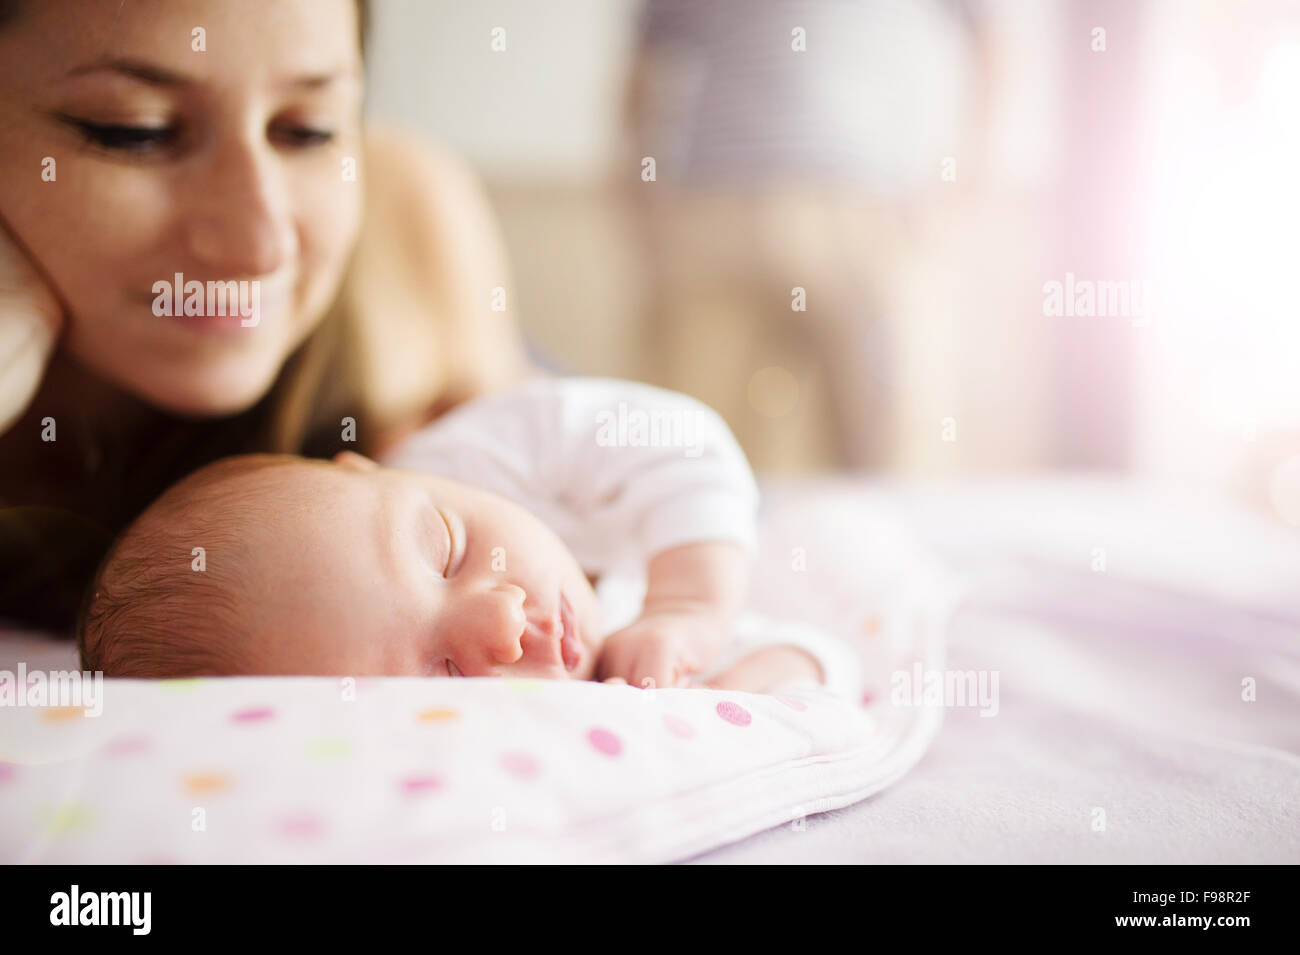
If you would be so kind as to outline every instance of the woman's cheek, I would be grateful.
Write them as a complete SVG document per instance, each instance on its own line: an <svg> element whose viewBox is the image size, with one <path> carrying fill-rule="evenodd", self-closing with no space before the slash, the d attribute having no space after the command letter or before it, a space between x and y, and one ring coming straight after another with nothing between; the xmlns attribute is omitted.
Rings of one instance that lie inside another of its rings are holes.
<svg viewBox="0 0 1300 955"><path fill-rule="evenodd" d="M358 237L361 225L363 188L359 168L356 181L344 179L341 167L336 176L313 177L298 196L298 213L301 265L304 291L304 306L310 311L318 311L327 306L334 296L342 279L349 255Z"/></svg>
<svg viewBox="0 0 1300 955"><path fill-rule="evenodd" d="M323 249L350 247L359 229L364 195L364 170L360 134L344 135L339 143L322 148L311 156L298 156L286 179L293 184L295 205L300 222L308 224L314 243Z"/></svg>
<svg viewBox="0 0 1300 955"><path fill-rule="evenodd" d="M167 276L146 274L150 268L159 271L172 255L184 258L184 251L176 251L184 239L178 228L177 200L167 183L141 173L135 176L117 175L107 176L74 200L73 209L79 211L85 229L76 244L85 248L101 266L95 278L106 283L113 275L131 297L149 293L153 281Z"/></svg>
<svg viewBox="0 0 1300 955"><path fill-rule="evenodd" d="M67 303L74 318L90 322L149 292L152 281L146 271L149 264L158 261L159 248L166 248L169 208L167 188L139 171L113 169L75 157L57 166L59 178L39 190L40 206L25 216L26 222L14 224L54 286Z"/></svg>

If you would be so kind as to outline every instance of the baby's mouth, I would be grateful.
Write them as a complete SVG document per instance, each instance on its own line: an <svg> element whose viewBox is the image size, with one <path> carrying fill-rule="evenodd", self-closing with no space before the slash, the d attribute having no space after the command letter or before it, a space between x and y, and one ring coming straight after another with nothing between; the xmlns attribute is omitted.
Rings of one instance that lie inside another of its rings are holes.
<svg viewBox="0 0 1300 955"><path fill-rule="evenodd" d="M571 672L580 664L582 657L582 646L575 616L566 596L561 591L560 596L560 605L562 628L561 648L563 661L567 671Z"/></svg>

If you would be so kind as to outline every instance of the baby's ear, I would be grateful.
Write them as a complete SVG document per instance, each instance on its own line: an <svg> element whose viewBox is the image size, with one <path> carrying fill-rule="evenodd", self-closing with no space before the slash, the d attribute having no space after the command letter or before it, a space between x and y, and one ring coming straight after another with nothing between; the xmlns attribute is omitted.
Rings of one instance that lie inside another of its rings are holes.
<svg viewBox="0 0 1300 955"><path fill-rule="evenodd" d="M375 461L354 452L345 450L338 453L333 457L333 462L343 467L359 471L368 471L378 469L378 465Z"/></svg>

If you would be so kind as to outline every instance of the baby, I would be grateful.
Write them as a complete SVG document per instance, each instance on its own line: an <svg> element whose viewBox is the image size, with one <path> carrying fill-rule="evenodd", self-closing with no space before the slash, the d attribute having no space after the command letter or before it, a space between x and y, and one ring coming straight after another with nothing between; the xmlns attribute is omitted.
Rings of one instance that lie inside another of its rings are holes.
<svg viewBox="0 0 1300 955"><path fill-rule="evenodd" d="M743 454L720 417L692 398L615 379L534 379L507 393L471 401L409 438L381 464L347 451L330 461L254 454L217 461L179 482L127 528L105 559L90 587L77 632L84 667L113 676L264 674L507 676L600 680L646 686L707 685L763 692L793 679L820 682L852 665L834 648L738 625L755 546L758 492Z"/></svg>

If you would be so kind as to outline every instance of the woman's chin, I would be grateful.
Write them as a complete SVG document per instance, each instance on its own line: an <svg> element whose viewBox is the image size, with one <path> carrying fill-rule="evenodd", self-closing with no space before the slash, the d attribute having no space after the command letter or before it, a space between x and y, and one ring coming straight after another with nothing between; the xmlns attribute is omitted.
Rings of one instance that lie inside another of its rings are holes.
<svg viewBox="0 0 1300 955"><path fill-rule="evenodd" d="M189 418L208 418L235 415L249 409L268 393L280 372L292 343L284 341L279 329L257 329L262 335L227 339L189 334L157 336L142 334L128 322L124 330L138 333L112 338L87 333L86 328L73 327L65 342L67 356L97 379L162 412Z"/></svg>
<svg viewBox="0 0 1300 955"><path fill-rule="evenodd" d="M138 378L134 376L118 382L120 386L156 408L178 416L201 419L234 415L250 409L268 392L274 381L278 365L271 360L265 368L250 368L246 361L236 368L201 368L188 375L153 375Z"/></svg>

